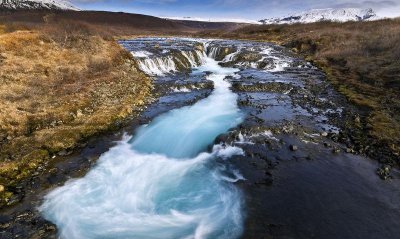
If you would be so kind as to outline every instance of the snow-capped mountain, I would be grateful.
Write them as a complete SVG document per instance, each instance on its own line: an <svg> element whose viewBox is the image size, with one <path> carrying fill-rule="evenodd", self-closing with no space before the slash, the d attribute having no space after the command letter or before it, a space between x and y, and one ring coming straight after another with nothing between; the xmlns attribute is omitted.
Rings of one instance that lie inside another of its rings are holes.
<svg viewBox="0 0 400 239"><path fill-rule="evenodd" d="M73 6L69 1L65 0L0 0L0 10L79 10L79 9Z"/></svg>
<svg viewBox="0 0 400 239"><path fill-rule="evenodd" d="M350 21L360 21L377 20L378 18L375 12L370 8L365 9L353 8L343 8L337 9L329 8L327 9L315 9L281 18L272 18L268 19L260 20L261 23L266 24L282 24L305 23L309 23L323 21L343 22Z"/></svg>

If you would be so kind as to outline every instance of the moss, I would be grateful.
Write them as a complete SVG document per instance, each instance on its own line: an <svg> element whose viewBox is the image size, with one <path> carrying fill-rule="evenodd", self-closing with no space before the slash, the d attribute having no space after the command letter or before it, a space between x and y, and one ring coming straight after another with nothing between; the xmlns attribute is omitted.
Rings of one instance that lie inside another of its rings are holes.
<svg viewBox="0 0 400 239"><path fill-rule="evenodd" d="M373 111L373 112L368 119L368 123L372 126L371 134L380 139L386 140L389 139L400 139L400 126L396 121L394 118L387 114L388 113L384 111L380 111L376 110L378 111Z"/></svg>
<svg viewBox="0 0 400 239"><path fill-rule="evenodd" d="M54 129L47 130L43 130L35 134L35 138L38 142L42 142L44 147L51 153L55 153L60 151L64 149L69 149L74 148L77 143L81 138L81 131L79 128L71 127L63 127Z"/></svg>
<svg viewBox="0 0 400 239"><path fill-rule="evenodd" d="M249 85L245 85L238 83L234 83L232 86L235 91L254 92L280 92L287 91L291 89L292 89L291 85L280 83L258 83Z"/></svg>
<svg viewBox="0 0 400 239"><path fill-rule="evenodd" d="M10 200L13 196L14 194L12 192L4 191L2 192L0 192L0 207L2 207L6 205L8 205L8 204Z"/></svg>

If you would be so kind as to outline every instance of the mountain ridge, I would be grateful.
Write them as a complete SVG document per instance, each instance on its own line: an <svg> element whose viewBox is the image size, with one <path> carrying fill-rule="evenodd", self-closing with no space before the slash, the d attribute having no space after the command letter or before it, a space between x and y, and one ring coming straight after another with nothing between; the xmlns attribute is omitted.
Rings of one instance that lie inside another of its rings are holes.
<svg viewBox="0 0 400 239"><path fill-rule="evenodd" d="M340 22L355 21L364 21L375 20L379 19L373 9L369 8L362 9L360 8L328 8L324 9L314 9L307 11L293 14L285 17L277 18L269 18L258 21L263 24L283 24L306 23L310 23L324 21Z"/></svg>
<svg viewBox="0 0 400 239"><path fill-rule="evenodd" d="M79 9L73 5L73 4L66 0L0 0L0 10L71 10L78 11Z"/></svg>

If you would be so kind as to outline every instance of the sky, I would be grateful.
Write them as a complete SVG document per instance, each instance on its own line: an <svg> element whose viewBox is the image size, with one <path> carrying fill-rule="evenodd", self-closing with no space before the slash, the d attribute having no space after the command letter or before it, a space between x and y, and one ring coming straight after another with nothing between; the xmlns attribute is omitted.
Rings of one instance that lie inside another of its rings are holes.
<svg viewBox="0 0 400 239"><path fill-rule="evenodd" d="M273 17L279 17L294 13L317 8L339 8L344 7L373 8L379 16L386 17L393 17L400 16L400 0L340 0L336 1L328 0L303 0L299 1L295 0L69 0L76 6L82 9L89 10L122 11L121 12L139 13L161 17L195 17L208 19L227 18L258 20Z"/></svg>

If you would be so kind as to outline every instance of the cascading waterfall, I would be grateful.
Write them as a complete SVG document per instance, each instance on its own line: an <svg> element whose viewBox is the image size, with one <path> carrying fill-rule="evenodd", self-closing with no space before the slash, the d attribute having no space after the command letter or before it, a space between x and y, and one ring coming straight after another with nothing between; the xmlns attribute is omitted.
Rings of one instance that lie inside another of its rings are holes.
<svg viewBox="0 0 400 239"><path fill-rule="evenodd" d="M140 69L147 74L153 76L162 76L169 73L177 72L179 68L178 67L179 64L183 68L191 69L189 68L197 67L202 64L205 56L203 52L199 50L193 51L182 51L175 54L179 54L184 57L184 58L187 63L182 61L177 57L170 56L148 57L141 52L137 52L133 53L133 56L145 56L138 59L137 60Z"/></svg>
<svg viewBox="0 0 400 239"><path fill-rule="evenodd" d="M292 61L289 57L282 58L282 56L275 56L277 53L277 51L270 47L265 45L263 45L256 47L247 46L245 47L241 46L237 46L237 49L233 52L225 56L222 60L223 63L230 63L234 62L234 65L247 68L262 69L268 72L280 72L291 66ZM214 44L216 42L211 42L206 44L207 48L207 55L212 58L216 59L221 54L224 49L229 49L233 50L231 45L226 44L221 47L218 43ZM261 56L261 60L255 61L242 59L240 62L235 62L238 58L239 54L245 54L247 53L258 54Z"/></svg>
<svg viewBox="0 0 400 239"><path fill-rule="evenodd" d="M215 89L211 95L191 106L173 110L154 119L151 123L140 128L134 137L128 137L100 157L95 167L83 178L70 181L48 194L40 210L46 218L58 226L60 239L75 239L108 238L112 239L129 238L176 239L174 238L194 239L211 238L232 239L240 237L242 231L243 217L241 192L231 183L241 179L240 175L225 168L216 158L225 159L235 154L244 154L241 149L229 146L215 145L211 153L206 153L207 146L213 143L216 136L239 124L242 120L242 116L236 104L237 96L229 90L230 83L224 80L227 76L235 74L236 68L223 68L213 59L204 57L202 65L195 70L213 72L207 78L214 82ZM161 72L170 68L158 66L158 70L150 69L154 72Z"/></svg>
<svg viewBox="0 0 400 239"><path fill-rule="evenodd" d="M207 55L211 58L215 59L218 56L220 49L219 47L209 47L207 52L209 53Z"/></svg>
<svg viewBox="0 0 400 239"><path fill-rule="evenodd" d="M151 58L141 59L137 62L139 62L139 66L141 70L150 75L158 75L160 76L165 74L166 73L176 72L177 68L175 62L174 62L172 57L154 57L156 58Z"/></svg>
<svg viewBox="0 0 400 239"><path fill-rule="evenodd" d="M196 59L192 52L182 52L182 54L189 62L191 67L196 67L197 65Z"/></svg>
<svg viewBox="0 0 400 239"><path fill-rule="evenodd" d="M238 50L234 52L227 55L222 61L223 62L230 62L234 60L241 51L243 49L238 48L240 49L236 49Z"/></svg>

